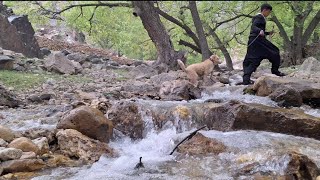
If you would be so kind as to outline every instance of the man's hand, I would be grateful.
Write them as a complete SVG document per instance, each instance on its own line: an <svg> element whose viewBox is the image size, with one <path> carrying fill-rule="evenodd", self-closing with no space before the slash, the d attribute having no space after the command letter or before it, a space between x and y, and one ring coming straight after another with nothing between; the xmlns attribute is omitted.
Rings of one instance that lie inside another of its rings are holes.
<svg viewBox="0 0 320 180"><path fill-rule="evenodd" d="M270 34L271 36L275 33L273 29L272 31L269 32L269 36Z"/></svg>
<svg viewBox="0 0 320 180"><path fill-rule="evenodd" d="M260 36L264 36L264 31L262 29L259 34Z"/></svg>

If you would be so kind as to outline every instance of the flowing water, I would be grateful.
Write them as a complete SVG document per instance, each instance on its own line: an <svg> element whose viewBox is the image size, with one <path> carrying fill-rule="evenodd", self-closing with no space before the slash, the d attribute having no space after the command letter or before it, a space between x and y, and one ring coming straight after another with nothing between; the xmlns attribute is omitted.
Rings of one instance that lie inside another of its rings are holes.
<svg viewBox="0 0 320 180"><path fill-rule="evenodd" d="M175 144L191 133L194 129L187 125L183 125L182 131L178 131L176 127L170 122L160 131L156 131L153 127L152 122L149 116L141 110L146 126L144 139L134 141L126 137L121 136L108 144L119 153L119 157L114 158L110 158L103 156L95 163L91 166L59 168L44 171L44 175L33 178L35 180L49 180L64 179L77 180L90 179L94 180L103 179L122 179L126 180L135 179L214 179L222 180L233 179L235 175L244 167L253 163L261 164L252 170L255 172L266 172L271 171L281 175L284 171L289 161L288 152L293 151L299 152L306 155L320 167L320 141L313 139L275 133L258 131L243 131L223 132L211 130L208 131L204 130L200 131L204 136L216 139L224 143L227 147L227 151L218 155L198 156L188 156L182 155L176 152L172 155L169 154L175 146ZM11 111L1 111L0 113L7 117L7 124L12 124L12 129L17 130L22 130L31 127L40 126L51 128L55 125L56 120L48 121L44 121L50 112L52 115L52 107L42 107L42 109L36 109L32 116L27 109L15 114ZM256 103L263 104L268 106L277 107L276 103L266 97L260 97L248 95L242 95L242 90L237 91L232 91L215 92L210 95L203 95L203 98L187 102L185 101L177 102L149 101L139 100L138 103L148 103L148 105L156 107L162 105L166 105L192 103L200 103L210 99L221 99L222 101L235 100L250 103ZM304 105L301 109L306 113L316 117L320 117L320 113L319 109L313 109ZM139 160L141 156L145 167L137 170L133 169ZM23 123L16 124L12 122L19 120L18 115L23 116ZM250 177L240 176L240 179L250 179ZM58 118L50 115L53 119Z"/></svg>

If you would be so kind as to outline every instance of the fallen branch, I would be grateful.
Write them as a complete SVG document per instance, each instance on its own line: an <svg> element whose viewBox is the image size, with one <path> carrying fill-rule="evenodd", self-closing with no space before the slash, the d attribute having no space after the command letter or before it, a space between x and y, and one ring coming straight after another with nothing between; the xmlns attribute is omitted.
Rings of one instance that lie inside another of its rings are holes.
<svg viewBox="0 0 320 180"><path fill-rule="evenodd" d="M185 141L191 139L195 134L196 136L196 133L202 129L203 129L207 126L204 126L200 128L191 133L185 138L177 144L170 154L171 156L173 154L176 149L177 149L179 145L183 143Z"/></svg>

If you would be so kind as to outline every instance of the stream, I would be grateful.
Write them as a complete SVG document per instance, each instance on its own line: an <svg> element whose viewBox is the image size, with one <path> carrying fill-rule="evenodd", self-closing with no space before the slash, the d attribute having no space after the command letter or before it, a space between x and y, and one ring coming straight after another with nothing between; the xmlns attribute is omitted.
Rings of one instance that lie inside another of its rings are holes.
<svg viewBox="0 0 320 180"><path fill-rule="evenodd" d="M261 164L253 172L267 172L272 171L279 175L283 175L289 161L288 152L295 151L306 155L320 167L320 141L314 139L276 133L258 131L244 130L225 132L210 130L201 130L200 133L207 137L216 139L224 143L227 147L227 151L217 155L199 156L194 156L182 155L176 152L169 156L169 154L178 142L195 130L188 123L180 125L182 126L179 131L170 121L160 131L153 128L152 122L148 116L144 116L143 119L146 125L145 132L145 138L134 141L118 132L117 138L108 144L119 153L119 157L114 158L110 158L103 156L91 166L88 165L80 167L63 167L44 170L41 176L35 177L32 180L46 180L67 179L71 180L96 179L124 179L126 180L141 179L214 179L225 180L234 179L235 174L244 167L253 163ZM0 123L10 126L13 130L20 131L30 128L40 127L49 129L54 128L59 116L54 110L58 108L63 111L67 111L71 108L66 105L61 107L47 106L43 106L32 109L22 109L18 111L13 109L5 110L1 110L0 113L6 117L6 121ZM277 107L276 103L268 98L242 94L242 90L227 90L222 92L217 91L209 95L204 93L201 99L189 101L160 101L138 100L138 103L149 104L155 108L162 106L173 104L201 103L209 99L219 99L223 101L236 100L248 103L256 103L263 104L268 106ZM305 105L300 107L305 113L316 117L320 117L320 110L311 108ZM139 162L139 156L146 167L138 170L134 169L135 165ZM247 176L236 176L240 179L253 179L253 177Z"/></svg>

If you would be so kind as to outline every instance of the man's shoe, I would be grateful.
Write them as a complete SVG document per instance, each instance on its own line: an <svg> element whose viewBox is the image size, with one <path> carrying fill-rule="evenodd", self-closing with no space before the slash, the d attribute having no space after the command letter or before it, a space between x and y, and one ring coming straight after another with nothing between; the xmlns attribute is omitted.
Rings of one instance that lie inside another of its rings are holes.
<svg viewBox="0 0 320 180"><path fill-rule="evenodd" d="M287 75L283 73L279 71L277 72L271 73L274 74L281 77L281 76L285 76Z"/></svg>
<svg viewBox="0 0 320 180"><path fill-rule="evenodd" d="M241 84L245 85L249 85L254 84L254 81L250 80L251 81L245 81Z"/></svg>

